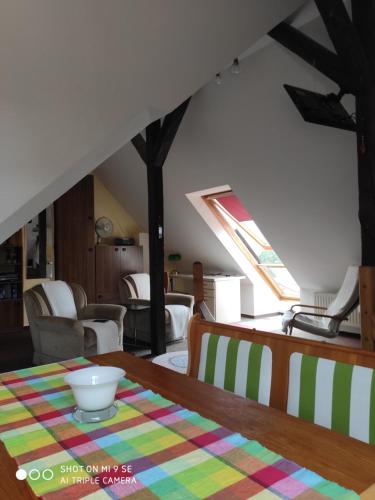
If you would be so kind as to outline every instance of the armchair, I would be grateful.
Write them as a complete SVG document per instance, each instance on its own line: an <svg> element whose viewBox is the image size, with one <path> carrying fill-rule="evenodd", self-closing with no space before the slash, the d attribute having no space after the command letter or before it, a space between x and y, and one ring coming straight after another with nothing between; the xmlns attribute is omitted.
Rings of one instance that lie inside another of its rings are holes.
<svg viewBox="0 0 375 500"><path fill-rule="evenodd" d="M60 281L54 281L36 286L24 293L24 298L34 350L33 364L42 364L80 356L88 356L122 349L123 324L126 308L118 305L91 304L87 306L87 295L81 286L76 284L70 284Z"/></svg>
<svg viewBox="0 0 375 500"><path fill-rule="evenodd" d="M119 290L121 301L125 306L128 305L130 315L125 318L125 330L128 331L130 318L132 313L137 316L135 321L138 341L150 342L150 323L149 308L144 308L137 311L131 311L133 305L150 306L150 278L148 273L139 273L129 275L125 274L120 277L119 284ZM194 297L191 295L175 293L165 293L165 306L166 339L168 343L186 337L188 323L193 313Z"/></svg>
<svg viewBox="0 0 375 500"><path fill-rule="evenodd" d="M336 337L339 333L339 329L341 324L357 306L359 300L358 267L354 266L350 266L347 271L344 280L338 293L335 299L328 308L311 305L297 304L293 305L290 309L284 313L282 320L282 328L285 333L291 335L294 327L307 332L329 338ZM317 312L303 311L304 308L311 309L317 309L323 312ZM299 311L294 310L299 307Z"/></svg>

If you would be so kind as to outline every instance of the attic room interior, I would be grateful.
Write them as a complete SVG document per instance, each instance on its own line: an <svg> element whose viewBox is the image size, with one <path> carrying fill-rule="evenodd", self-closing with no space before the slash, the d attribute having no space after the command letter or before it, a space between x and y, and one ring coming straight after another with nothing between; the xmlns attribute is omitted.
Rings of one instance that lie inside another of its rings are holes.
<svg viewBox="0 0 375 500"><path fill-rule="evenodd" d="M375 499L375 31L375 4L369 0L204 0L82 0L78 1L3 0L0 5L0 173L0 498L5 500L44 499L249 499Z"/></svg>

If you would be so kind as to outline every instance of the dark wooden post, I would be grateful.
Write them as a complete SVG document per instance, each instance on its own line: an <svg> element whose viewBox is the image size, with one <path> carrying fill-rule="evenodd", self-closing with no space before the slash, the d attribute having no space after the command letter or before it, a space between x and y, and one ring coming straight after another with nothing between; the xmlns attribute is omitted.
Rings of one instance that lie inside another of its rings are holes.
<svg viewBox="0 0 375 500"><path fill-rule="evenodd" d="M201 313L200 307L204 300L203 274L203 267L201 262L194 262L193 267L193 286L195 303L194 306L194 313Z"/></svg>
<svg viewBox="0 0 375 500"><path fill-rule="evenodd" d="M359 275L360 287L361 326L361 345L363 349L373 351L375 350L375 266L361 266Z"/></svg>
<svg viewBox="0 0 375 500"><path fill-rule="evenodd" d="M362 90L356 96L357 134L358 168L359 204L359 217L361 226L362 266L360 273L361 336L362 348L375 351L375 217L375 29L375 3L371 0L352 0L352 6L353 22L357 29L367 60L367 76L363 83Z"/></svg>
<svg viewBox="0 0 375 500"><path fill-rule="evenodd" d="M151 335L151 349L153 354L158 355L166 352L165 333L165 309L164 286L164 214L163 191L163 170L162 166L154 164L154 151L157 146L158 136L160 132L160 122L158 120L147 127L146 132L147 177L148 187L148 219L149 239L150 277L150 285L151 307L150 311ZM157 331L157 335L153 333Z"/></svg>
<svg viewBox="0 0 375 500"><path fill-rule="evenodd" d="M362 46L367 59L367 68L368 74L362 84L361 91L356 94L357 135L358 163L359 205L359 217L361 225L362 255L362 266L375 266L375 28L375 3L371 0L352 0L353 21L361 40Z"/></svg>
<svg viewBox="0 0 375 500"><path fill-rule="evenodd" d="M164 268L164 212L163 189L163 166L190 100L189 98L165 117L162 124L160 120L156 120L146 128L146 141L140 133L131 141L145 163L147 168L148 196L149 253L150 261L150 285L151 305L150 309L151 343L152 355L158 355L166 352L165 326Z"/></svg>

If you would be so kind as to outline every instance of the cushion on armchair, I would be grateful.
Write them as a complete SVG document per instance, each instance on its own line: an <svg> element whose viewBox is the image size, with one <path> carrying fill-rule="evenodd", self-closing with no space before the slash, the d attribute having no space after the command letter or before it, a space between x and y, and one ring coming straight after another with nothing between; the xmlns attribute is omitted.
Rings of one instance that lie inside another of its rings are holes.
<svg viewBox="0 0 375 500"><path fill-rule="evenodd" d="M66 282L61 281L57 280L58 281L54 281L43 283L42 284L43 289L47 298L53 315L56 316L73 319L77 319L77 310L75 304L74 297L71 289Z"/></svg>
<svg viewBox="0 0 375 500"><path fill-rule="evenodd" d="M129 298L136 298L146 300L150 300L150 277L148 273L139 273L135 274L132 274L125 277L122 279L128 288L129 294Z"/></svg>

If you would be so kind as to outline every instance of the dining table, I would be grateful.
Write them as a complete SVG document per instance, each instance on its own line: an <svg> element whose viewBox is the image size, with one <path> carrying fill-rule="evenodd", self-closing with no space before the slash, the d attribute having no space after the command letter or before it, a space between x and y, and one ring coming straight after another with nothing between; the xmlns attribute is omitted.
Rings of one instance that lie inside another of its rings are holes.
<svg viewBox="0 0 375 500"><path fill-rule="evenodd" d="M226 428L260 444L273 452L325 478L357 493L373 492L372 486L375 482L375 447L360 441L292 416L273 408L264 406L226 391L125 352L120 351L88 358L92 363L123 368L126 373L126 378L181 406L217 423ZM0 499L24 500L35 496L25 481L16 480L17 465L7 452L4 445L0 443Z"/></svg>

